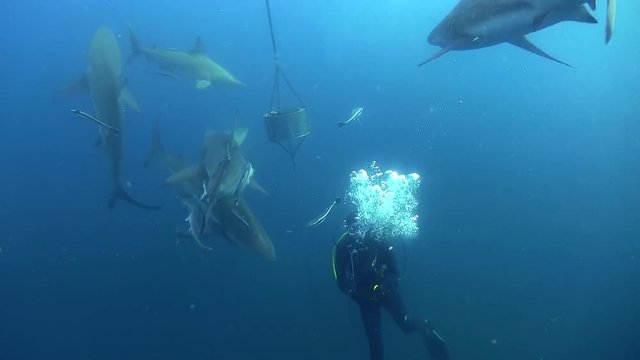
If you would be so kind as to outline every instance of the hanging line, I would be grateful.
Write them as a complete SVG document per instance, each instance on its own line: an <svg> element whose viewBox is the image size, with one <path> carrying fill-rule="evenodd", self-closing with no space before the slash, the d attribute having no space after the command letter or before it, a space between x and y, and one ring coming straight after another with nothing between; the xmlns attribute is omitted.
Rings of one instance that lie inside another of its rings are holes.
<svg viewBox="0 0 640 360"><path fill-rule="evenodd" d="M298 142L294 147L290 140L287 140L286 145L286 146L281 142L277 142L278 145L290 156L292 163L293 169L296 170L296 155L301 146L305 139L305 137L299 138Z"/></svg>
<svg viewBox="0 0 640 360"><path fill-rule="evenodd" d="M280 65L277 53L277 47L274 32L269 0L265 0L266 4L272 46L272 47L275 70L274 75L274 83L272 91L272 95L270 105L271 110L274 110L274 102L276 105L275 110L280 111L280 90L279 79L281 75L285 82L291 92L296 98L302 107L306 107L301 98L291 84L288 78L283 71Z"/></svg>

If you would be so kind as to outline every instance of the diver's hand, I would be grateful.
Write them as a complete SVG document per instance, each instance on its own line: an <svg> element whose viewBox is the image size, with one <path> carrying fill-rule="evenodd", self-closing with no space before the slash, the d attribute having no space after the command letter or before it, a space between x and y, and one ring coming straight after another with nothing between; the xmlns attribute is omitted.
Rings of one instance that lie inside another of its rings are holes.
<svg viewBox="0 0 640 360"><path fill-rule="evenodd" d="M358 294L355 289L349 289L347 293L347 294L352 300L357 301L358 299Z"/></svg>
<svg viewBox="0 0 640 360"><path fill-rule="evenodd" d="M372 289L375 295L385 295L391 291L391 288L384 283L380 283L382 284L375 284Z"/></svg>

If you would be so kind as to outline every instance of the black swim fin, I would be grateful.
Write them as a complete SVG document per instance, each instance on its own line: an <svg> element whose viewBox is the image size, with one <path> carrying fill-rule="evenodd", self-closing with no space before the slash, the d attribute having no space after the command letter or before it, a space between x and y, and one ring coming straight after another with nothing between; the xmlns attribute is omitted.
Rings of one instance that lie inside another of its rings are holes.
<svg viewBox="0 0 640 360"><path fill-rule="evenodd" d="M429 359L432 360L449 360L449 352L446 344L442 337L432 328L428 324L426 331L424 335L424 339L427 350L430 356Z"/></svg>

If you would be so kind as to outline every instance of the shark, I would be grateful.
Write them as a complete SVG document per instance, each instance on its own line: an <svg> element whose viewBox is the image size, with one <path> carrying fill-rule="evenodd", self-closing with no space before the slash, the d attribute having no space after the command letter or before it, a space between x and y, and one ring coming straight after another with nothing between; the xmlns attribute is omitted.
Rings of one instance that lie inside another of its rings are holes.
<svg viewBox="0 0 640 360"><path fill-rule="evenodd" d="M229 197L220 199L209 210L207 202L200 198L201 186L200 179L186 177L172 183L179 187L179 198L188 209L189 214L185 220L189 225L188 237L193 238L202 250L212 250L209 246L204 244L203 240L209 237L220 237L228 240L231 244L242 246L263 257L273 261L276 257L275 249L267 232L257 219L244 199ZM152 135L152 146L144 165L158 164L164 166L174 174L193 167L180 157L172 155L166 152L160 136L159 121L156 120Z"/></svg>
<svg viewBox="0 0 640 360"><path fill-rule="evenodd" d="M256 254L270 261L276 261L276 253L274 245L264 227L260 224L244 199L236 203L227 198L222 200L216 204L211 215L215 221L208 221L206 210L203 204L196 198L180 197L189 210L189 214L185 220L189 225L188 233L178 232L179 236L194 239L200 248L208 251L213 249L209 246L204 244L202 240L214 237L223 238L233 245L243 247Z"/></svg>
<svg viewBox="0 0 640 360"><path fill-rule="evenodd" d="M241 147L249 131L245 128L237 128L237 114L232 133L216 133L210 132L205 134L201 159L199 163L185 168L172 174L164 183L169 184L181 183L185 182L192 183L201 183L202 191L201 199L208 204L209 212L219 199L229 197L237 201L245 188L250 187L268 196L265 189L253 179L255 171L251 163L244 157Z"/></svg>
<svg viewBox="0 0 640 360"><path fill-rule="evenodd" d="M130 27L129 34L132 51L127 62L130 63L137 57L142 56L152 63L156 64L162 71L158 73L168 77L179 78L184 78L194 80L196 89L205 89L209 87L213 84L220 85L228 85L245 87L245 85L225 69L206 55L203 40L198 36L191 51L181 51L176 49L168 48L144 47L134 32Z"/></svg>
<svg viewBox="0 0 640 360"><path fill-rule="evenodd" d="M79 110L71 110L77 115L91 119L100 124L98 129L99 135L97 144L103 148L107 155L112 186L111 193L108 203L109 208L113 208L119 199L144 209L156 210L161 208L145 204L132 198L125 190L121 180L121 167L123 152L123 127L124 115L123 102L127 103L133 108L139 111L139 105L126 87L126 82L122 76L121 54L115 37L112 31L106 27L102 26L95 33L90 45L88 65L84 74L66 90L66 93L82 90L88 90L95 110L95 116L89 114Z"/></svg>
<svg viewBox="0 0 640 360"><path fill-rule="evenodd" d="M565 65L570 65L551 56L529 41L525 36L532 33L565 21L572 21L586 23L597 23L596 19L590 13L586 5L595 10L595 0L461 0L451 11L432 31L428 37L428 43L441 47L439 51L423 62L419 66L426 64L453 50L467 50L488 47L504 43L508 43L555 62Z"/></svg>

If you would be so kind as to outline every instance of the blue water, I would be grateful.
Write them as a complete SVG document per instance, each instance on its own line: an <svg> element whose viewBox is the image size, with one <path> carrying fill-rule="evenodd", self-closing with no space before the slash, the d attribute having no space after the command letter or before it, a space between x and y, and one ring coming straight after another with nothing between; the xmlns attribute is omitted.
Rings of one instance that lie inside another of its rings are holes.
<svg viewBox="0 0 640 360"><path fill-rule="evenodd" d="M451 53L419 69L416 65L437 49L426 44L426 36L456 1L295 1L271 0L281 64L307 106L313 131L300 149L295 172L283 151L267 140L261 116L269 107L274 66L263 1L93 1L4 1L0 6L0 97L2 105L0 129L0 359L366 359L367 349L356 306L335 287L330 268L331 248L347 209L343 206L321 226L310 230L304 225L346 188L349 173L376 160L385 168L421 173L419 237L406 245L402 291L411 312L429 318L447 340L454 359L640 359L640 121L640 47L637 43L639 2L621 1L614 41L604 46L604 5L597 10L598 25L563 23L529 37L541 48L575 67L568 68L506 45L481 50ZM192 243L176 244L175 229L184 227L185 210L171 190L161 186L166 170L141 166L150 145L151 123L165 102L169 104L162 116L162 135L169 151L196 161L205 130L229 130L235 109L250 132L244 149L269 197L246 190L247 200L271 236L279 259L273 263L219 240L214 251L203 257ZM169 79L149 73L155 67L141 59L124 69L128 84L144 112L126 111L124 178L135 197L164 206L161 212L146 212L120 202L113 211L106 207L109 185L104 152L94 147L96 125L69 114L70 107L92 111L89 96L80 94L54 103L53 94L83 72L90 40L99 25L109 26L118 36L123 57L130 51L126 33L129 22L145 44L190 49L197 34L203 37L208 54L249 86L245 89L214 88L198 92L190 81ZM387 359L425 359L420 338L404 336L388 317L383 318ZM361 122L340 129L336 126L356 105L366 108ZM296 100L285 92L283 100L294 105Z"/></svg>

